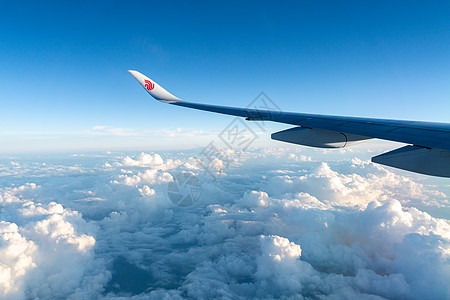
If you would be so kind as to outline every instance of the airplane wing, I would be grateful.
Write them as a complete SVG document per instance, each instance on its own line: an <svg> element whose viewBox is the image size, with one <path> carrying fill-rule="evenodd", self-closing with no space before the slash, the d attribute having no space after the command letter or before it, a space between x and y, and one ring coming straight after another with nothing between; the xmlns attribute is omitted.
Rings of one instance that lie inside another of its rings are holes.
<svg viewBox="0 0 450 300"><path fill-rule="evenodd" d="M381 164L423 174L445 177L450 177L450 124L444 123L409 121L368 118L349 117L287 112L249 108L241 108L204 104L183 101L168 92L154 81L137 71L129 70L130 74L143 86L146 91L158 101L174 105L224 114L243 117L250 121L270 121L294 125L295 127L272 134L272 139L307 146L326 148L342 148L374 138L405 143L410 145L373 157L372 161Z"/></svg>

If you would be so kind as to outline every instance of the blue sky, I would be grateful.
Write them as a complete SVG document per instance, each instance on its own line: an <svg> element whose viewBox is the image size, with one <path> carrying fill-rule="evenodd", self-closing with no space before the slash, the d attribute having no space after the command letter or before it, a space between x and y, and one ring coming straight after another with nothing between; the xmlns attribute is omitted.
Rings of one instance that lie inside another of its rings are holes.
<svg viewBox="0 0 450 300"><path fill-rule="evenodd" d="M419 1L379 1L369 3L365 1L232 2L161 2L140 1L128 2L100 1L93 3L87 1L67 2L20 2L0 1L0 97L1 105L0 134L4 142L0 152L14 152L22 150L98 149L119 148L123 145L132 148L191 148L193 139L177 143L175 134L171 142L155 137L151 143L144 142L140 133L181 128L188 130L221 130L232 120L228 117L163 105L152 100L125 70L138 69L182 99L235 106L246 106L259 92L264 91L284 110L318 113L447 122L450 109L450 5L448 1L423 2ZM110 129L124 128L133 133L127 138L113 130L99 137L91 132L95 126L106 126Z"/></svg>

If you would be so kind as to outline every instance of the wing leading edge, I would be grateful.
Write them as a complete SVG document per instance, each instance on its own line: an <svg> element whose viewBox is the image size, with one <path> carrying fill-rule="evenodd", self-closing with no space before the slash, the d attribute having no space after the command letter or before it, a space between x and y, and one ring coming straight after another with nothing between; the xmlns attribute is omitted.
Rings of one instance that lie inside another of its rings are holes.
<svg viewBox="0 0 450 300"><path fill-rule="evenodd" d="M409 121L324 115L263 110L248 108L241 108L204 104L184 101L171 94L151 79L136 71L128 70L152 97L159 101L169 104L245 118L254 121L270 121L299 126L272 134L272 139L303 145L327 148L339 148L344 147L373 138L399 142L414 145L405 147L374 157L372 161L382 164L423 174L446 177L450 177L450 124L444 123Z"/></svg>

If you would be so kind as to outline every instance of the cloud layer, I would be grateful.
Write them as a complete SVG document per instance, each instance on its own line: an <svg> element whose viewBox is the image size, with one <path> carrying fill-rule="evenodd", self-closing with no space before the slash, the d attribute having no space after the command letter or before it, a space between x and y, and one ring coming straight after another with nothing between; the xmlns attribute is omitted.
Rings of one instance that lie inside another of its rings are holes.
<svg viewBox="0 0 450 300"><path fill-rule="evenodd" d="M0 167L6 176L0 177L0 299L102 298L111 299L125 297L166 299L199 298L244 299L248 298L325 299L442 299L450 297L450 222L425 213L429 208L449 208L448 198L439 187L424 184L358 158L337 162L315 162L314 156L299 150L257 148L238 155L227 169L214 169L214 177L202 169L196 153L159 153L83 155L56 157L16 158L2 161ZM201 200L192 206L184 208L175 206L167 197L167 186L179 172L189 172L197 176L202 184Z"/></svg>

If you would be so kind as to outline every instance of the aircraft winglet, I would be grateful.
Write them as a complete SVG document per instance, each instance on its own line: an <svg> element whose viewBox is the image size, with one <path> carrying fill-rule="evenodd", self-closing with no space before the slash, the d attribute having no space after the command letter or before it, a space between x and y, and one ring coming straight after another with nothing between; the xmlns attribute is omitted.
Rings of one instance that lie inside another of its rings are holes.
<svg viewBox="0 0 450 300"><path fill-rule="evenodd" d="M137 71L132 70L128 70L128 71L141 85L149 94L157 100L162 102L169 103L177 102L182 101L182 100L176 97L167 91L157 83L146 76Z"/></svg>

